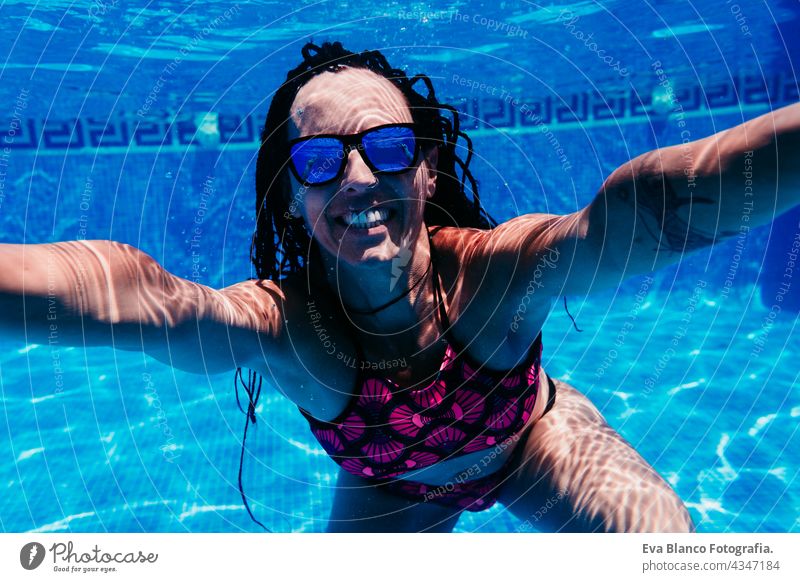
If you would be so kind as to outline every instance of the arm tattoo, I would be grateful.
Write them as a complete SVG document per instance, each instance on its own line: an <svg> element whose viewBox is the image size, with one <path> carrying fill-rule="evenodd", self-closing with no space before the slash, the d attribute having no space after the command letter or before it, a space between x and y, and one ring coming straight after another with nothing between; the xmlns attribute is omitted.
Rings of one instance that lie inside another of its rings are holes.
<svg viewBox="0 0 800 582"><path fill-rule="evenodd" d="M683 253L709 246L737 233L724 230L711 235L695 228L677 214L681 206L695 204L715 204L715 200L700 196L680 196L675 192L667 178L663 174L656 176L638 180L636 184L637 196L624 187L617 190L620 200L634 207L645 228L656 243L653 251L666 250ZM655 229L650 226L655 219Z"/></svg>

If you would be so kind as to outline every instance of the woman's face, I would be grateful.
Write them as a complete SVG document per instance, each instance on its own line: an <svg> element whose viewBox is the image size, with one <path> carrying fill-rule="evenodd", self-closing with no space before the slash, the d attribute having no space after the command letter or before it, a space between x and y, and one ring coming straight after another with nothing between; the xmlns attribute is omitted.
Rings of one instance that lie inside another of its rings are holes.
<svg viewBox="0 0 800 582"><path fill-rule="evenodd" d="M422 229L425 200L433 195L435 187L436 148L419 155L414 166L404 173L374 175L355 148L349 152L342 178L325 186L304 188L291 174L290 213L303 218L309 231L325 253L352 266L376 267L412 250ZM393 123L409 123L413 121L405 97L391 82L366 69L344 68L337 72L325 72L315 77L300 89L290 110L289 139L316 134L354 134L375 126ZM386 211L386 221L370 228L349 226L354 214L369 209Z"/></svg>

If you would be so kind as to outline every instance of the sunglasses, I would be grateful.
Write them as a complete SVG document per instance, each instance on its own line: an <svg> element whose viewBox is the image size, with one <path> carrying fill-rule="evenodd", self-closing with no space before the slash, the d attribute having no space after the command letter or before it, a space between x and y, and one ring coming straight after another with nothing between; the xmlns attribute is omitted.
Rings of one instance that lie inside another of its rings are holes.
<svg viewBox="0 0 800 582"><path fill-rule="evenodd" d="M356 134L346 135L322 134L303 137L289 141L290 153L290 169L299 182L306 186L321 186L336 181L342 177L350 150L356 149L372 173L395 174L402 173L414 165L418 154L419 146L413 123L402 123L377 126Z"/></svg>

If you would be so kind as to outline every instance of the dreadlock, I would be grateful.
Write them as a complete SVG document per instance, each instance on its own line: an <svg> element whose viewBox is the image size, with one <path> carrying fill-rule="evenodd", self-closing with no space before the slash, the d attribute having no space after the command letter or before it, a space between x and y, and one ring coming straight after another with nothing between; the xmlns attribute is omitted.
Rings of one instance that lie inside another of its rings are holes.
<svg viewBox="0 0 800 582"><path fill-rule="evenodd" d="M319 46L309 42L302 49L303 62L290 72L273 97L262 133L256 168L256 227L251 247L251 258L259 278L278 280L301 269L311 241L301 218L296 218L289 212L290 184L286 167L289 157L287 122L292 104L299 90L313 77L326 71L336 71L343 66L368 69L392 82L407 99L414 122L419 127L421 143L439 146L436 189L433 197L427 202L424 217L426 224L490 229L497 224L481 206L476 182L468 168L473 154L471 139L460 129L459 114L454 107L438 102L431 80L421 73L409 79L403 70L392 68L380 51L349 52L338 42L326 42ZM466 155L464 161L458 156L456 143L459 137L464 139ZM419 93L412 87L421 80L427 89L427 97ZM461 170L461 179L456 176L456 166ZM471 200L464 192L468 183Z"/></svg>

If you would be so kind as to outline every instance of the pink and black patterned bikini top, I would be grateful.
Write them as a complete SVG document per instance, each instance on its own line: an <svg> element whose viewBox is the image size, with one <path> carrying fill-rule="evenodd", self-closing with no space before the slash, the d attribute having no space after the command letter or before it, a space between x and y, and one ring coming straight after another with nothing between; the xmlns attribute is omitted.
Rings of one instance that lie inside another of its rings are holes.
<svg viewBox="0 0 800 582"><path fill-rule="evenodd" d="M363 369L359 371L356 390L342 412L330 421L320 421L301 408L301 412L309 423L312 433L332 459L349 472L360 477L383 480L421 469L443 460L494 447L521 430L531 416L539 390L539 375L542 349L541 334L536 338L523 363L507 372L487 370L470 358L463 349L456 351L450 333L450 326L438 286L438 275L434 267L432 274L441 319L448 342L444 359L436 376L427 386L414 389L402 388L394 382Z"/></svg>

